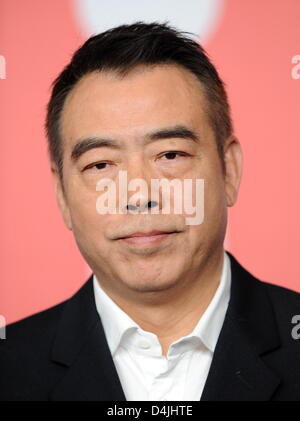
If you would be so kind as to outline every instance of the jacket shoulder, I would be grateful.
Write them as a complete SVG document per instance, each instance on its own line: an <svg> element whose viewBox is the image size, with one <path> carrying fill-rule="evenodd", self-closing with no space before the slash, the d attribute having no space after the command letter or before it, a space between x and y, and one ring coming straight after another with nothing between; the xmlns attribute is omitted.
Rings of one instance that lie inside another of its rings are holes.
<svg viewBox="0 0 300 421"><path fill-rule="evenodd" d="M234 274L238 279L243 279L252 287L259 290L265 290L276 307L289 310L291 307L300 310L300 292L291 289L280 285L270 281L267 281L258 277L245 267L230 251L226 251L230 258L231 262L231 267Z"/></svg>
<svg viewBox="0 0 300 421"><path fill-rule="evenodd" d="M66 304L70 300L68 299L56 305L15 322L7 325L5 339L0 341L0 401L5 400L31 400L32 398L36 400L48 400L48 389L56 382L59 377L59 367L51 367L50 354L51 347L54 340L59 322Z"/></svg>
<svg viewBox="0 0 300 421"><path fill-rule="evenodd" d="M300 323L300 293L291 289L282 286L276 285L272 283L259 281L264 284L270 299L271 300L274 313L277 323L282 334L286 334L283 336L288 336L289 342L292 338L291 332L293 328L293 326ZM296 346L299 346L298 341Z"/></svg>
<svg viewBox="0 0 300 421"><path fill-rule="evenodd" d="M279 313L282 315L286 313L290 314L294 312L294 314L300 314L300 292L278 284L253 277L254 280L257 286L265 290L272 304L273 309L275 313Z"/></svg>
<svg viewBox="0 0 300 421"><path fill-rule="evenodd" d="M299 306L300 302L300 292L289 288L272 283L271 282L259 281L265 285L267 289L269 294L272 298L274 300L279 304L279 302L281 306L287 306L295 304L295 305Z"/></svg>
<svg viewBox="0 0 300 421"><path fill-rule="evenodd" d="M296 320L300 323L300 293L288 288L259 278L246 268L237 260L235 256L228 252L231 259L232 276L239 280L236 284L238 292L236 295L236 304L243 313L243 307L247 307L249 315L254 324L259 323L261 327L265 326L266 320L271 318L275 321L277 329L283 343L299 347L299 341L295 341L291 333L293 329Z"/></svg>
<svg viewBox="0 0 300 421"><path fill-rule="evenodd" d="M49 329L58 323L63 309L69 298L59 303L46 309L31 315L9 324L6 327L6 340L9 336L10 341L18 340L18 338L22 338L22 342L27 337L40 337L40 335L46 332L49 332Z"/></svg>

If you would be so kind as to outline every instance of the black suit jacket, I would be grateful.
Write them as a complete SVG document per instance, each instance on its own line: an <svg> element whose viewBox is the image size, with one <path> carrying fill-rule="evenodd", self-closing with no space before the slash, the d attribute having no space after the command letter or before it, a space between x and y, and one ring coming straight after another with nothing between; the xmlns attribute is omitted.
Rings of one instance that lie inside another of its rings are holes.
<svg viewBox="0 0 300 421"><path fill-rule="evenodd" d="M6 326L6 339L0 341L0 400L100 400L119 401L126 400L119 378L110 353L100 318L96 309L91 276L78 292L69 299L51 308ZM231 297L223 326L220 334L207 380L200 400L300 400L300 340L293 339L291 332L294 326L291 322L293 316L300 313L300 294L284 288L263 282L257 279L241 266L230 252L230 257L232 274Z"/></svg>

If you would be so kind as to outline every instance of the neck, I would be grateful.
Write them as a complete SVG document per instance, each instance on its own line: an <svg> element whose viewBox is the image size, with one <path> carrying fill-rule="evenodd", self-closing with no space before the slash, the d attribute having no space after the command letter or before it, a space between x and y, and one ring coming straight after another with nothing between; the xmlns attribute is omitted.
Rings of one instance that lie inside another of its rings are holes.
<svg viewBox="0 0 300 421"><path fill-rule="evenodd" d="M143 302L140 295L136 296L133 294L125 297L118 294L114 291L105 287L101 282L101 286L115 303L144 330L156 334L162 347L163 355L167 355L170 344L183 336L190 334L207 308L213 297L219 285L222 271L224 248L216 255L214 259L209 259L203 265L202 269L197 272L197 276L186 277L185 281L181 283L178 288L174 288L174 290L160 291L160 296L157 300L157 293L153 299L148 298Z"/></svg>

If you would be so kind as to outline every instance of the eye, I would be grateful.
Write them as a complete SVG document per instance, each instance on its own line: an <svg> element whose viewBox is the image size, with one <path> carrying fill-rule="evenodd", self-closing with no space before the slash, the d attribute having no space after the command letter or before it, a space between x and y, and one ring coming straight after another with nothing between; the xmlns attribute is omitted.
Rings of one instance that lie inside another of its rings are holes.
<svg viewBox="0 0 300 421"><path fill-rule="evenodd" d="M175 160L176 156L188 156L188 154L182 152L176 151L171 151L169 152L168 152L162 155L164 157L168 160Z"/></svg>
<svg viewBox="0 0 300 421"><path fill-rule="evenodd" d="M94 164L94 166L95 168L101 170L99 169L104 169L108 163L104 162L99 162L101 163Z"/></svg>
<svg viewBox="0 0 300 421"><path fill-rule="evenodd" d="M100 170L102 170L106 168L109 163L107 162L97 162L99 163L94 163L90 164L83 169L83 171L91 169Z"/></svg>

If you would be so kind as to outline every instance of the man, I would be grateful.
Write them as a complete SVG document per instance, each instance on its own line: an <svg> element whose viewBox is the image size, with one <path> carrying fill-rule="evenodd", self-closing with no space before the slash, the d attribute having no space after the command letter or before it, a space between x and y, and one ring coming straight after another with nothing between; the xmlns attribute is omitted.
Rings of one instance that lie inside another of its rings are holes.
<svg viewBox="0 0 300 421"><path fill-rule="evenodd" d="M75 53L70 63L55 81L48 109L46 125L53 178L58 204L67 227L72 230L79 249L94 273L74 296L54 307L7 326L7 339L1 343L0 363L1 375L1 400L298 400L300 396L300 343L292 333L294 316L300 312L300 298L298 293L257 280L223 246L227 221L227 208L236 203L242 172L242 151L238 139L234 136L226 94L220 77L203 50L196 42L164 24L137 23L116 28L91 38ZM190 179L193 188L202 179L205 193L199 198L195 189L181 200L186 202L191 198L202 205L203 218L193 223L186 208L175 213L175 188L166 195L162 188L141 190L133 194L133 189L121 190L120 174L126 174L127 182L142 180L150 188L153 180L177 180L179 187ZM171 211L163 213L169 203ZM122 194L112 197L119 189Z"/></svg>

